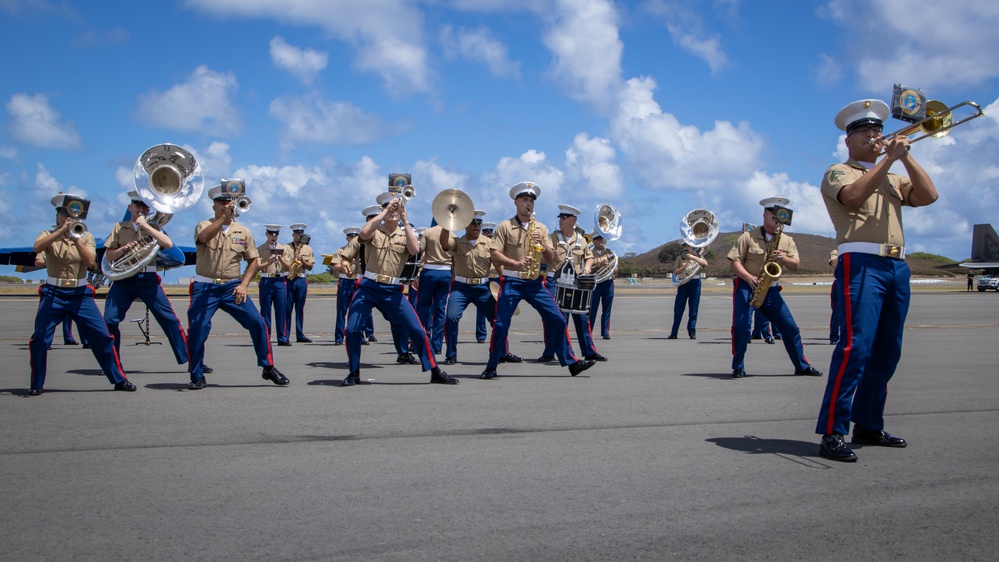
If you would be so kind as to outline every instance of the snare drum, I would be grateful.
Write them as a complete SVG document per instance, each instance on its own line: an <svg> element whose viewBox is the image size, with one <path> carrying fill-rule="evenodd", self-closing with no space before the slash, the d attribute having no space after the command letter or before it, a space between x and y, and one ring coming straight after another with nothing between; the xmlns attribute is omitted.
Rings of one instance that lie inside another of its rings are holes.
<svg viewBox="0 0 999 562"><path fill-rule="evenodd" d="M555 297L559 308L563 313L578 314L589 314L593 289L595 285L595 275L580 275L576 277L574 285L564 285L556 281L556 292Z"/></svg>
<svg viewBox="0 0 999 562"><path fill-rule="evenodd" d="M404 266L400 275L401 282L404 284L408 283L416 278L421 264L420 255L416 255L410 254Z"/></svg>

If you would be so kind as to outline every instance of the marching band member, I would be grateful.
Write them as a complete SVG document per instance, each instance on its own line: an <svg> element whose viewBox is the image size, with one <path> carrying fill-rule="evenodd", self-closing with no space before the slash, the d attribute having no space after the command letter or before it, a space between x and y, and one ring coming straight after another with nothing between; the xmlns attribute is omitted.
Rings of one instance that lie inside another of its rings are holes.
<svg viewBox="0 0 999 562"><path fill-rule="evenodd" d="M832 356L829 378L817 422L816 433L821 434L820 455L836 461L856 461L856 455L845 443L843 437L854 423L852 444L903 447L907 441L884 431L884 412L888 384L900 359L903 333L910 297L910 269L905 259L901 206L919 207L934 203L939 198L934 183L909 151L910 140L903 135L895 135L887 141L882 137L883 122L889 115L888 105L879 100L861 100L848 105L837 114L834 122L844 133L849 159L826 170L820 189L837 236L838 252L834 286L834 307L843 310L839 339ZM901 162L909 178L888 172L895 162ZM883 148L886 156L878 161Z"/></svg>
<svg viewBox="0 0 999 562"><path fill-rule="evenodd" d="M596 284L591 297L591 306L589 316L590 329L596 323L598 307L602 309L600 319L600 331L603 339L610 340L610 322L614 296L614 275L609 278ZM593 256L593 268L598 270L606 265L609 261L612 253L606 246L606 240L600 232L594 229L591 240L591 252Z"/></svg>
<svg viewBox="0 0 999 562"><path fill-rule="evenodd" d="M114 337L116 349L120 357L121 336L119 326L124 319L132 303L137 299L142 301L164 331L178 364L188 363L187 339L180 321L161 286L161 281L154 262L132 276L113 282L105 298L104 317L109 333ZM113 263L136 248L140 242L140 238L147 235L154 239L163 249L173 248L173 242L164 231L147 223L149 207L134 190L128 192L130 220L116 223L105 242L105 256L109 262Z"/></svg>
<svg viewBox="0 0 999 562"><path fill-rule="evenodd" d="M269 334L273 333L271 329L271 314L273 310L278 346L291 346L286 313L289 308L288 297L288 270L291 266L290 250L286 245L278 243L278 238L282 225L265 224L266 242L257 247L258 257L258 269L261 273L258 283L258 291L261 313Z"/></svg>
<svg viewBox="0 0 999 562"><path fill-rule="evenodd" d="M362 227L358 239L364 250L366 269L362 278L358 280L357 289L351 302L348 314L346 341L349 371L341 386L352 386L360 382L360 347L364 322L373 308L378 308L384 315L404 329L406 333L415 344L424 371L431 371L431 383L458 384L458 379L450 376L438 367L434 358L427 335L420 323L415 310L405 297L399 276L409 255L419 252L418 240L406 216L406 209L392 193L386 192L377 197L382 210Z"/></svg>
<svg viewBox="0 0 999 562"><path fill-rule="evenodd" d="M303 223L295 223L290 227L293 232L293 241L290 248L292 254L291 261L295 265L290 269L288 279L288 305L286 315L286 323L290 332L292 321L292 314L294 311L295 317L296 342L309 343L314 341L305 335L304 328L304 308L308 290L307 271L312 271L315 261L313 249L308 244L309 236L304 233L308 226Z"/></svg>
<svg viewBox="0 0 999 562"><path fill-rule="evenodd" d="M451 289L447 299L446 344L445 365L456 364L457 357L458 326L463 313L469 304L474 304L477 310L491 323L495 316L496 302L489 289L491 264L489 239L480 236L485 212L477 209L471 222L465 229L465 235L457 239L453 239L449 231L442 227L439 242L443 250L453 255L453 273ZM519 363L523 359L510 353L506 341L507 354L499 361Z"/></svg>
<svg viewBox="0 0 999 562"><path fill-rule="evenodd" d="M250 333L259 366L263 367L262 378L278 385L286 385L290 382L274 365L269 335L263 318L247 295L247 288L257 270L259 256L250 231L235 220L236 210L233 197L219 185L210 189L208 194L213 202L214 219L199 221L194 230L197 256L196 273L190 285L189 326L188 331L190 384L188 388L192 390L204 389L206 385L204 362L205 344L210 333L212 316L220 307ZM240 277L240 265L244 258L247 263L245 272Z"/></svg>
<svg viewBox="0 0 999 562"><path fill-rule="evenodd" d="M753 308L750 303L761 272L768 255L786 271L797 270L800 261L795 243L789 235L782 233L776 248L771 248L778 224L774 216L774 206L789 207L789 200L784 197L770 197L759 202L764 207L763 226L742 233L727 255L734 276L732 343L733 354L732 369L732 378L745 378L744 358L751 333ZM794 375L822 376L821 372L810 365L804 355L799 329L787 305L781 296L778 281L773 281L759 310L780 330L787 353L795 369Z"/></svg>
<svg viewBox="0 0 999 562"><path fill-rule="evenodd" d="M696 339L696 328L701 290L701 282L699 277L695 276L677 287L677 292L675 297L673 323L668 339L677 339L679 327L681 323L684 310L689 306L687 329L689 339ZM674 275L680 275L690 266L691 262L696 263L703 267L708 265L707 261L698 255L686 241L681 244L681 252L674 261Z"/></svg>
<svg viewBox="0 0 999 562"><path fill-rule="evenodd" d="M531 182L521 182L510 188L510 196L516 207L516 214L511 218L499 224L490 243L491 259L498 269L502 267L497 308L491 339L489 360L480 378L491 379L497 376L496 370L501 358L506 352L505 346L514 310L522 299L526 299L541 315L545 332L545 341L554 342L554 352L562 366L567 366L571 375L575 376L596 364L592 359L577 360L572 351L565 319L552 296L545 287L543 277L534 274L537 259L543 259L550 262L555 259L555 251L551 245L545 224L532 220L534 204L540 192L540 186ZM537 255L529 246L541 246L541 256Z"/></svg>
<svg viewBox="0 0 999 562"><path fill-rule="evenodd" d="M582 233L575 229L579 209L569 205L559 204L559 228L551 234L550 242L554 250L554 261L548 263L546 288L554 299L556 295L556 280L557 276L571 255L572 265L576 275L590 274L592 270L593 258L589 245ZM607 358L598 353L594 344L588 314L564 314L567 320L571 317L575 327L581 351L586 359L598 361L607 361ZM544 352L537 362L554 361L553 348L557 342L546 340Z"/></svg>
<svg viewBox="0 0 999 562"><path fill-rule="evenodd" d="M341 257L343 252L356 241L360 231L360 227L352 226L343 229L347 243L336 252L332 260L333 269L338 275L336 320L335 324L334 345L343 345L345 335L346 317L350 302L356 288L358 268L358 261L356 256L344 263ZM362 343L367 342L363 338Z"/></svg>
<svg viewBox="0 0 999 562"><path fill-rule="evenodd" d="M452 253L442 248L440 240L442 227L436 223L430 227L425 229L419 234L420 248L422 253L421 268L418 279L414 284L418 293L416 307L418 315L429 337L434 353L441 353L444 338L447 302L452 280Z"/></svg>
<svg viewBox="0 0 999 562"><path fill-rule="evenodd" d="M476 307L476 326L475 330L476 340L479 343L485 343L487 336L487 323L485 314ZM492 239L496 226L494 222L483 222L480 234L488 239ZM490 283L494 282L498 284L499 280L499 274L495 265L491 263L489 277Z"/></svg>
<svg viewBox="0 0 999 562"><path fill-rule="evenodd" d="M91 345L91 349L103 372L117 391L136 391L136 386L128 380L123 371L111 336L94 299L94 288L87 283L86 272L96 261L96 245L93 235L88 232L78 236L72 235L71 230L76 222L71 217L85 218L90 202L79 196L59 194L50 200L56 211L56 228L44 231L36 237L33 249L46 262L47 280L39 289L39 305L36 313L34 331L29 343L31 374L28 396L42 395L47 372L47 352L51 344L56 327L67 315L78 324L81 334Z"/></svg>

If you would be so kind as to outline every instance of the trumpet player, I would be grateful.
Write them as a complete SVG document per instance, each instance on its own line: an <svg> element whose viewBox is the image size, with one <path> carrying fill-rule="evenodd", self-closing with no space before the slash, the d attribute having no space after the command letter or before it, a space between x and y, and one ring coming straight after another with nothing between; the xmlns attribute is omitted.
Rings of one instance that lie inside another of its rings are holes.
<svg viewBox="0 0 999 562"><path fill-rule="evenodd" d="M903 206L918 207L934 203L939 198L934 183L909 151L910 141L903 135L893 135L888 141L882 137L883 123L889 114L888 105L879 100L861 100L845 106L835 117L835 126L844 131L849 157L845 163L833 165L826 170L821 187L823 198L836 232L838 256L835 272L833 306L843 311L838 342L832 356L829 378L817 421L816 433L822 435L819 454L833 461L856 462L857 456L843 440L853 422L853 444L905 448L907 441L884 431L884 412L888 384L900 359L903 333L910 297L910 267L906 264L901 210ZM894 163L901 163L909 177L889 172ZM884 157L877 160L883 149Z"/></svg>
<svg viewBox="0 0 999 562"><path fill-rule="evenodd" d="M292 315L294 311L295 320L296 342L311 343L312 339L306 336L304 329L304 310L308 290L307 271L312 271L315 263L314 251L308 243L310 237L304 233L308 226L303 223L295 223L290 227L293 232L293 241L290 247L292 255L292 265L289 271L288 282L288 305L286 309L286 324L290 332L292 324Z"/></svg>
<svg viewBox="0 0 999 562"><path fill-rule="evenodd" d="M516 215L498 225L490 244L491 260L498 270L502 268L496 314L491 338L489 359L480 379L491 379L497 376L497 367L501 359L508 351L505 345L514 311L521 300L526 299L541 315L545 333L545 340L554 343L554 352L562 366L568 367L570 374L575 376L596 364L592 359L577 360L572 351L566 320L552 296L546 289L539 269L541 260L551 263L555 258L555 251L551 244L546 226L534 219L534 204L540 193L540 186L531 182L520 182L512 187L509 193L516 207Z"/></svg>
<svg viewBox="0 0 999 562"><path fill-rule="evenodd" d="M214 218L199 222L194 229L197 256L196 273L191 283L190 292L188 340L190 382L188 389L195 390L206 388L204 357L205 345L211 329L212 317L220 307L250 333L258 365L262 367L262 378L280 386L289 385L289 380L274 365L268 331L262 316L247 295L247 288L257 270L259 256L250 231L236 220L235 199L218 185L208 191L213 203ZM240 265L244 259L247 263L245 271L240 275Z"/></svg>
<svg viewBox="0 0 999 562"><path fill-rule="evenodd" d="M29 343L31 375L28 396L42 395L47 372L47 351L51 344L56 325L68 316L77 323L82 336L90 343L91 349L103 372L117 391L136 391L136 386L128 380L123 371L113 341L94 299L94 288L89 285L86 278L87 269L96 262L96 247L93 235L80 228L74 217L85 218L89 202L80 196L59 194L50 200L56 211L56 228L43 231L36 238L32 249L46 261L47 281L39 289L40 300L35 319L34 331Z"/></svg>
<svg viewBox="0 0 999 562"><path fill-rule="evenodd" d="M115 347L120 357L120 323L124 320L131 305L137 299L141 300L159 324L167 338L178 364L188 363L187 339L180 320L161 286L161 281L154 262L132 276L113 282L105 300L104 317L108 330L114 338ZM128 191L129 202L129 220L116 223L105 242L105 257L112 263L138 248L141 237L148 236L155 240L163 250L174 247L171 239L164 231L146 222L150 210L147 203L141 199L137 191Z"/></svg>
<svg viewBox="0 0 999 562"><path fill-rule="evenodd" d="M799 265L799 258L796 246L792 238L786 234L777 237L778 222L774 214L774 206L789 207L789 199L777 196L765 199L760 202L764 209L762 226L742 233L727 255L734 276L732 342L733 353L732 378L746 377L744 359L751 333L753 309L750 303L767 259L780 265L783 271L795 271ZM759 309L783 334L783 343L797 375L821 376L822 372L811 366L804 355L799 329L786 303L780 295L779 280L773 280Z"/></svg>
<svg viewBox="0 0 999 562"><path fill-rule="evenodd" d="M273 311L278 346L291 346L289 339L289 329L286 314L288 307L288 271L291 266L290 251L286 245L278 243L278 238L282 225L265 224L266 241L258 247L260 277L258 284L258 291L261 313L269 334L273 333L271 329L271 316Z"/></svg>

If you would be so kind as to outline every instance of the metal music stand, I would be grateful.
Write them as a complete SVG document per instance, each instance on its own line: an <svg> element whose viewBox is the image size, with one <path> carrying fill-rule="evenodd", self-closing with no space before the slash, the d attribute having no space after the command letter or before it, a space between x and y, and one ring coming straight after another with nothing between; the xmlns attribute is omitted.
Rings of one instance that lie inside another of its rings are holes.
<svg viewBox="0 0 999 562"><path fill-rule="evenodd" d="M144 345L148 346L153 344L162 345L162 342L157 341L153 343L150 339L149 320L149 310L147 306L146 309L145 318L131 320L137 324L137 326L144 337L144 341L135 343L135 345Z"/></svg>

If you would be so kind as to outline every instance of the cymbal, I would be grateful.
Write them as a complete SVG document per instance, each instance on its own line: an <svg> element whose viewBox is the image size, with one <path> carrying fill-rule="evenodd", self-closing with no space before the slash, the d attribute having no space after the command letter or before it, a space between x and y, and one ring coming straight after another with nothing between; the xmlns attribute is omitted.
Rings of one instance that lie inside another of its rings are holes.
<svg viewBox="0 0 999 562"><path fill-rule="evenodd" d="M460 190L456 189L447 189L437 194L432 203L432 215L438 224L448 231L464 230L471 222L474 217L474 206L469 196Z"/></svg>

